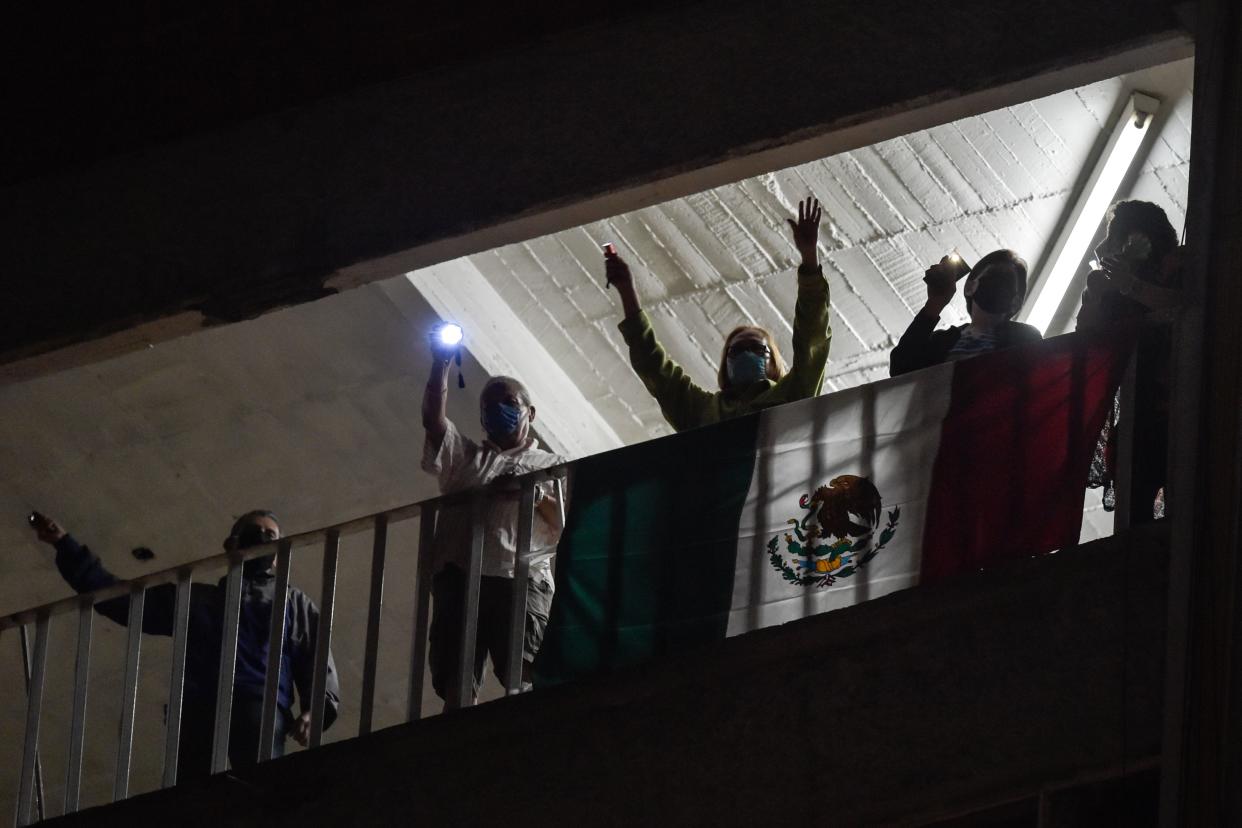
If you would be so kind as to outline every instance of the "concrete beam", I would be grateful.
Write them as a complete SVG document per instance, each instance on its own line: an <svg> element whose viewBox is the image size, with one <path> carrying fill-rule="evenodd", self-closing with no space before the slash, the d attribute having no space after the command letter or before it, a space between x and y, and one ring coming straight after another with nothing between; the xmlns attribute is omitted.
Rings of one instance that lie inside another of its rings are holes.
<svg viewBox="0 0 1242 828"><path fill-rule="evenodd" d="M328 290L379 279L931 125L1188 55L1190 46L1168 0L1053 0L1036 6L1024 0L966 0L938 3L885 0L849 5L728 0L652 12L608 25L589 25L545 41L349 94L81 171L21 182L0 191L0 245L6 252L6 319L0 330L0 362L13 361L187 311L200 311L207 323L232 321L322 296Z"/></svg>

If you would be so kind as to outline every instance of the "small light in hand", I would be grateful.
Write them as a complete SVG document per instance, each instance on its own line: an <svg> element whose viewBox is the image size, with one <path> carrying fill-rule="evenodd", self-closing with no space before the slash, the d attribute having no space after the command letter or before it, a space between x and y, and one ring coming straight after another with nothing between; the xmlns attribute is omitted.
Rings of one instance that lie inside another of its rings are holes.
<svg viewBox="0 0 1242 828"><path fill-rule="evenodd" d="M451 322L444 322L436 327L433 331L434 336L443 347L456 349L453 358L458 368L458 387L464 389L465 387L464 377L461 370L462 358L460 345L463 339L463 330L461 326Z"/></svg>
<svg viewBox="0 0 1242 828"><path fill-rule="evenodd" d="M955 249L947 255L948 262L952 269L954 278L959 280L964 276L970 273L972 269Z"/></svg>
<svg viewBox="0 0 1242 828"><path fill-rule="evenodd" d="M437 328L436 334L443 345L451 347L459 345L463 337L463 331L461 327L453 323L445 323Z"/></svg>

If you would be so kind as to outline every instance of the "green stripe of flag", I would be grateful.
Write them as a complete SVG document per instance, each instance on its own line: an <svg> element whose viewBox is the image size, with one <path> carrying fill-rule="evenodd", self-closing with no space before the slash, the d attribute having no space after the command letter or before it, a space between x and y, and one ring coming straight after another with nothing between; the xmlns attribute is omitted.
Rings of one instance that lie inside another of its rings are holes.
<svg viewBox="0 0 1242 828"><path fill-rule="evenodd" d="M754 471L759 415L750 416L584 459L575 466L567 525L558 548L556 597L544 643L535 664L536 684L547 685L642 662L657 656L725 637L734 581L740 516Z"/></svg>

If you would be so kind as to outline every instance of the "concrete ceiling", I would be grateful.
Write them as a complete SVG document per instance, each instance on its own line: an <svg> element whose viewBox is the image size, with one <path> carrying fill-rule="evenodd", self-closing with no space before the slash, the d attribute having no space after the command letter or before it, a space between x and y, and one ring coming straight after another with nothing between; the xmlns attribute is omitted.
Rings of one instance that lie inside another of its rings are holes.
<svg viewBox="0 0 1242 828"><path fill-rule="evenodd" d="M826 206L822 253L832 288L834 336L826 390L849 387L887 375L887 353L922 301L922 269L951 248L972 259L1001 245L1018 249L1035 267L1111 114L1134 88L1154 93L1165 101L1139 172L1122 194L1158 202L1179 230L1185 218L1192 66L1184 61L1051 96L488 252L96 364L0 388L0 513L11 516L0 528L0 614L66 595L45 548L33 541L21 518L32 506L47 510L92 543L122 577L213 554L233 516L257 505L276 509L290 532L305 530L430 496L435 484L417 469L422 437L418 408L428 362L421 336L438 315L455 317L468 328L467 391L452 394L451 415L474 432L474 395L486 373L516 373L530 381L546 410L542 434L555 449L577 454L664 435L669 429L630 369L616 327L621 314L615 294L602 288L598 244L612 240L637 266L641 291L666 347L702 385L711 385L722 331L744 321L764 324L788 349L794 293L794 253L783 221L799 198L814 192ZM379 721L400 721L404 694L414 531L409 523L397 531L387 603ZM349 542L342 574L337 654L346 690L346 713L330 738L346 738L356 724L368 563L364 536ZM92 802L108 791L117 700L101 689L93 709L88 783ZM21 709L0 706L0 735L9 752L0 761L0 812L11 806ZM149 647L140 716L158 722L167 664L165 641ZM98 624L95 678L104 689L119 679L122 632L107 622ZM67 717L69 623L55 628L54 709ZM158 780L160 727L144 728L136 791ZM314 595L318 564L313 554L301 557L294 578ZM0 638L0 668L17 675L15 637ZM140 544L156 549L156 561L138 564L128 552ZM49 747L50 777L61 777L54 749ZM1108 521L1090 517L1086 532L1103 531ZM47 744L62 745L63 732L53 726Z"/></svg>
<svg viewBox="0 0 1242 828"><path fill-rule="evenodd" d="M1179 232L1184 222L1189 152L1191 61L1183 61L956 122L474 256L468 258L625 443L671 431L631 370L617 327L620 301L603 287L600 245L612 241L636 269L639 289L663 344L703 387L714 388L722 333L740 324L761 324L774 332L784 352L789 353L797 258L785 221L801 198L813 193L824 204L821 256L831 287L833 340L824 390L842 389L887 376L888 353L926 297L922 276L927 265L954 248L971 261L998 247L1014 248L1036 268L1103 129L1131 91L1144 90L1163 98L1163 106L1137 175L1123 187L1123 194L1160 203ZM966 319L960 296L946 318L955 323Z"/></svg>

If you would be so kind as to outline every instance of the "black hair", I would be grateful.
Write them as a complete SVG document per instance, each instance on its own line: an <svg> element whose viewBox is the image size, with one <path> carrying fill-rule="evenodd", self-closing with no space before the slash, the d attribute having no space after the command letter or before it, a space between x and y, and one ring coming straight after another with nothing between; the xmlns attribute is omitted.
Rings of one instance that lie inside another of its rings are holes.
<svg viewBox="0 0 1242 828"><path fill-rule="evenodd" d="M258 518L267 518L272 520L279 525L279 521L275 513L271 510L259 509L255 509L247 512L236 519L229 533L229 537L238 537L244 528Z"/></svg>
<svg viewBox="0 0 1242 828"><path fill-rule="evenodd" d="M1154 203L1138 200L1127 200L1115 203L1109 208L1106 218L1106 229L1111 233L1114 222L1120 222L1121 226L1132 232L1143 233L1151 243L1151 252L1147 260L1157 265L1178 246L1178 237L1176 232L1163 209Z"/></svg>
<svg viewBox="0 0 1242 828"><path fill-rule="evenodd" d="M1006 265L1016 277L1018 294L1016 304L1020 307L1025 300L1028 287L1028 263L1012 249L998 249L983 256L972 268L970 272L971 277L983 273L985 269L993 265ZM972 297L966 297L966 305L969 313L973 304Z"/></svg>

